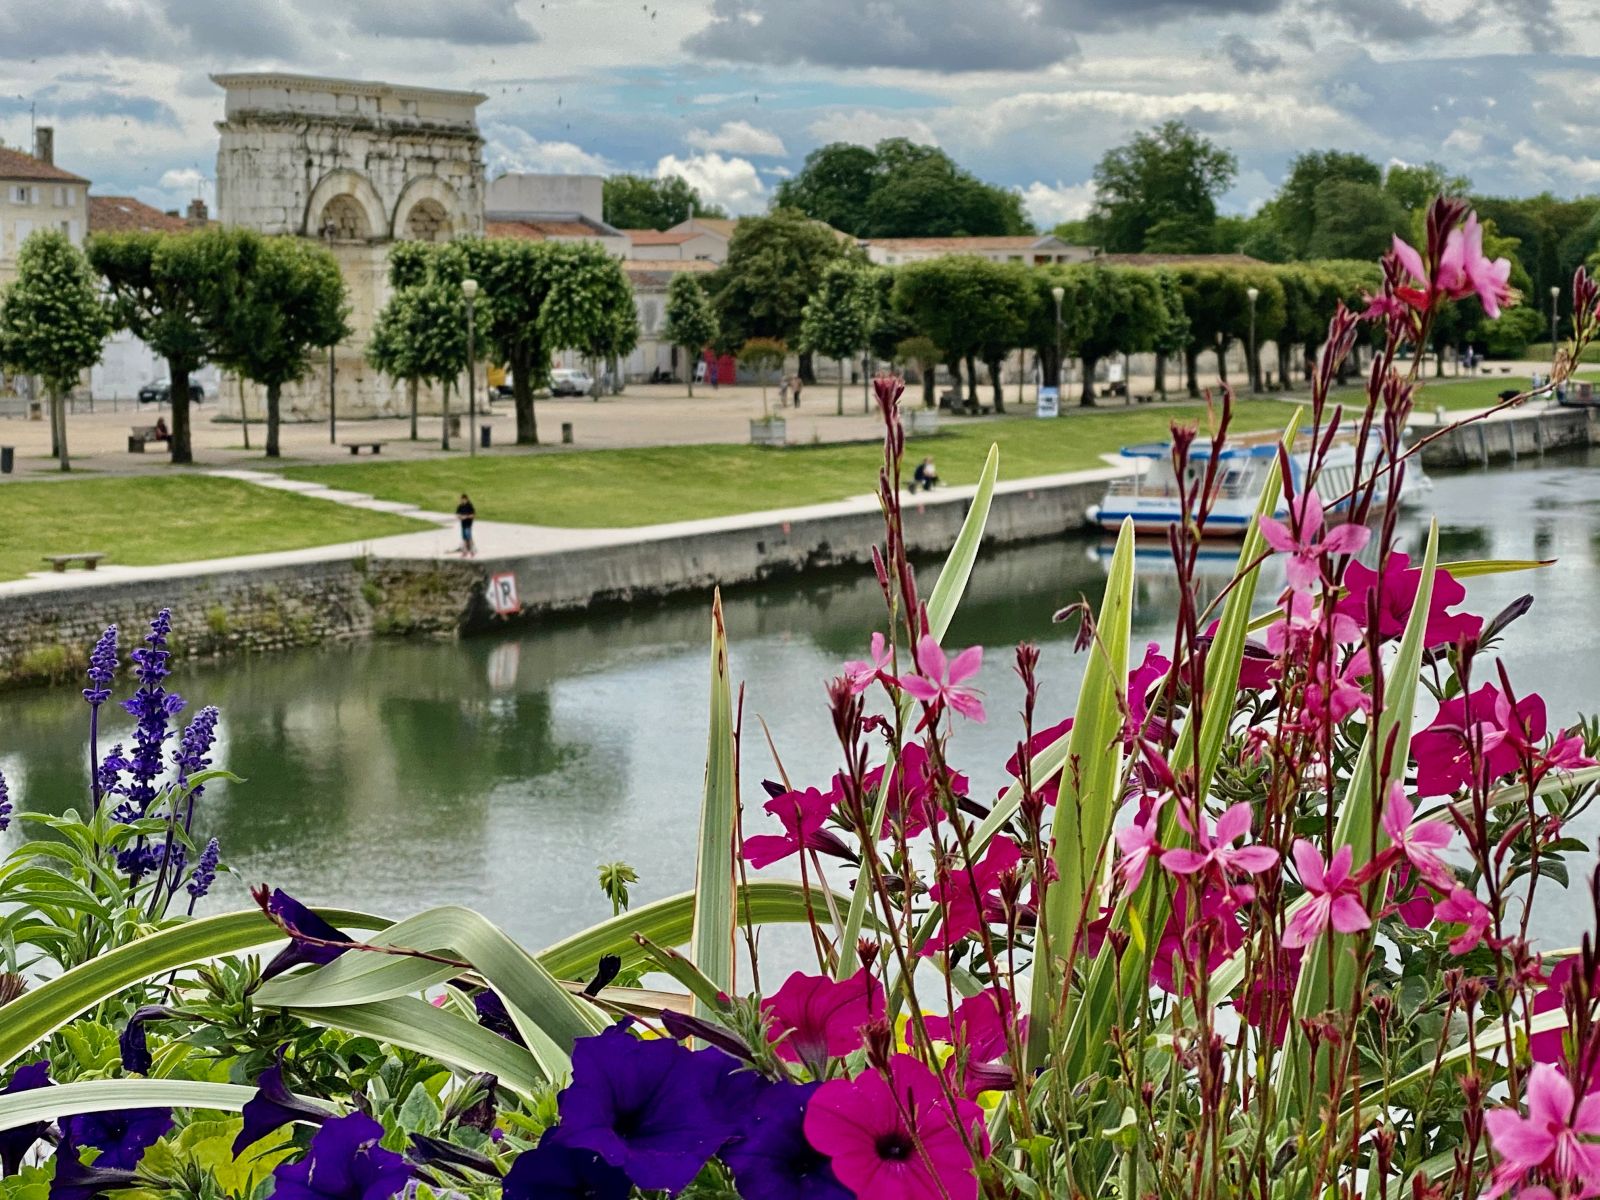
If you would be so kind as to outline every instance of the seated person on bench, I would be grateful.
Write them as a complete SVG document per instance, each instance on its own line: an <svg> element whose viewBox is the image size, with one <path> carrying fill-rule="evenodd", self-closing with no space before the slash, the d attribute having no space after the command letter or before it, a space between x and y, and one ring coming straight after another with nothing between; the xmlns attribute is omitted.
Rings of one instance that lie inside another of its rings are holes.
<svg viewBox="0 0 1600 1200"><path fill-rule="evenodd" d="M171 435L163 417L159 416L153 428L153 433L152 440L165 442L170 440Z"/></svg>

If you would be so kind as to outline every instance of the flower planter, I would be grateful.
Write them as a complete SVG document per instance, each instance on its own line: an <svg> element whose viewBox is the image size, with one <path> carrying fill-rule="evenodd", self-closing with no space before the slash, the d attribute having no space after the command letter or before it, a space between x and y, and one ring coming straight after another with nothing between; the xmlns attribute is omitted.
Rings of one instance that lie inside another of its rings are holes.
<svg viewBox="0 0 1600 1200"><path fill-rule="evenodd" d="M786 444L786 421L782 418L767 418L749 421L751 444L759 446L782 446Z"/></svg>
<svg viewBox="0 0 1600 1200"><path fill-rule="evenodd" d="M909 409L908 435L913 437L934 435L939 431L939 414L936 409L918 408Z"/></svg>

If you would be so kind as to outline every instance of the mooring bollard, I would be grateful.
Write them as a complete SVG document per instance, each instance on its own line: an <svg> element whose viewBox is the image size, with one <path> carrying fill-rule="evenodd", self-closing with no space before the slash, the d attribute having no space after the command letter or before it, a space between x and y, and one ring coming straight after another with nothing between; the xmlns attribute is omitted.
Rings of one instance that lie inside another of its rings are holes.
<svg viewBox="0 0 1600 1200"><path fill-rule="evenodd" d="M563 444L573 444L574 438L573 425L569 422L563 422L561 425L561 440Z"/></svg>

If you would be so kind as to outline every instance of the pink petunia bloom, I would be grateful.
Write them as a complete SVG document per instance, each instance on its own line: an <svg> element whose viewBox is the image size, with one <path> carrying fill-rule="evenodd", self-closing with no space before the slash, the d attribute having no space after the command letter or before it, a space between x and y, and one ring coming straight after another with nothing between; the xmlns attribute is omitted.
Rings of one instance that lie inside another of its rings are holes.
<svg viewBox="0 0 1600 1200"><path fill-rule="evenodd" d="M1421 568L1411 567L1408 555L1392 552L1384 558L1382 576L1359 562L1349 563L1343 581L1347 594L1335 604L1335 611L1350 617L1364 628L1368 618L1369 599L1376 588L1378 595L1378 634L1381 639L1399 638L1403 633L1421 582ZM1466 588L1445 570L1437 570L1424 635L1426 649L1453 644L1465 637L1476 637L1482 630L1482 618L1466 613L1451 613L1447 611L1466 600Z"/></svg>
<svg viewBox="0 0 1600 1200"><path fill-rule="evenodd" d="M953 1112L930 1068L908 1054L892 1058L887 1077L870 1069L852 1080L836 1079L823 1084L810 1099L803 1122L806 1139L815 1150L829 1158L837 1179L861 1200L977 1200L979 1192L969 1143L985 1156L990 1150L981 1108L970 1100L956 1099Z"/></svg>
<svg viewBox="0 0 1600 1200"><path fill-rule="evenodd" d="M925 747L916 741L903 746L891 772L888 788L886 819L880 836L884 839L894 838L898 827L906 837L915 837L931 827L936 827L947 814L930 768L930 759ZM954 798L968 797L970 784L967 776L946 767L943 784ZM875 798L882 783L884 767L880 765L868 772L863 781L866 794Z"/></svg>
<svg viewBox="0 0 1600 1200"><path fill-rule="evenodd" d="M983 651L981 646L970 647L949 660L932 634L924 634L917 644L915 659L918 673L900 677L897 682L906 692L922 702L928 709L922 724L926 725L935 718L945 705L965 718L982 723L985 719L985 710L976 690L961 685L981 669Z"/></svg>
<svg viewBox="0 0 1600 1200"><path fill-rule="evenodd" d="M744 858L751 868L760 869L800 852L805 847L835 855L848 854L848 847L834 834L822 827L834 808L838 799L831 793L824 794L814 787L802 791L791 791L769 799L763 807L769 813L777 817L785 830L782 835L758 835L745 838L743 844Z"/></svg>
<svg viewBox="0 0 1600 1200"><path fill-rule="evenodd" d="M1503 257L1491 261L1484 255L1482 245L1483 231L1476 214L1471 212L1463 225L1448 234L1438 267L1436 285L1440 293L1453 299L1460 299L1473 294L1477 295L1487 316L1492 320L1500 316L1501 307L1513 297L1509 282L1510 262Z"/></svg>
<svg viewBox="0 0 1600 1200"><path fill-rule="evenodd" d="M1264 958L1255 962L1240 1003L1236 1002L1240 1017L1248 1024L1259 1028L1269 1026L1274 1045L1282 1045L1293 1010L1293 996L1298 980L1303 952L1279 949L1275 961L1270 963Z"/></svg>
<svg viewBox="0 0 1600 1200"><path fill-rule="evenodd" d="M1009 1052L1007 1030L1015 1025L1018 1044L1026 1044L1028 1018L1017 1020L1015 1000L1005 989L990 987L963 1001L950 1017L927 1016L924 1021L929 1036L959 1049L961 1053L951 1059L946 1069L956 1079L959 1065L959 1081L968 1099L974 1099L983 1091L1007 1090L1016 1084L1011 1069L1004 1061Z"/></svg>
<svg viewBox="0 0 1600 1200"><path fill-rule="evenodd" d="M1160 857L1161 866L1172 874L1185 875L1208 872L1225 884L1234 876L1258 874L1276 865L1279 860L1278 852L1270 847L1259 845L1235 846L1250 830L1254 814L1249 803L1242 801L1227 809L1216 821L1214 834L1207 831L1205 816L1201 815L1199 829L1191 829L1198 849L1176 848L1165 851ZM1189 829L1188 816L1180 810L1179 822Z"/></svg>
<svg viewBox="0 0 1600 1200"><path fill-rule="evenodd" d="M1144 733L1149 713L1149 694L1152 687L1165 677L1171 666L1171 661L1160 653L1158 643L1149 642L1143 660L1128 676L1127 685L1128 716L1123 740L1129 744Z"/></svg>
<svg viewBox="0 0 1600 1200"><path fill-rule="evenodd" d="M1309 899L1291 918L1284 931L1282 945L1289 949L1307 946L1330 926L1338 933L1348 934L1370 928L1371 920L1362 904L1356 885L1351 878L1352 847L1343 845L1326 864L1313 843L1298 838L1293 846L1293 855L1300 878Z"/></svg>
<svg viewBox="0 0 1600 1200"><path fill-rule="evenodd" d="M1486 684L1473 693L1443 701L1432 723L1412 738L1411 751L1417 762L1417 794L1422 797L1445 795L1472 782L1473 755L1479 754L1484 784L1517 771L1525 754L1532 754L1533 744L1543 739L1546 726L1545 702L1536 693L1520 697L1514 705L1491 684Z"/></svg>
<svg viewBox="0 0 1600 1200"><path fill-rule="evenodd" d="M1190 907L1191 888L1178 889L1174 894L1172 911L1157 946L1150 973L1151 983L1170 993L1191 994L1192 982L1200 971L1212 972L1244 944L1245 936L1239 920L1240 905L1236 893L1209 881L1200 891L1198 914L1191 920Z"/></svg>
<svg viewBox="0 0 1600 1200"><path fill-rule="evenodd" d="M1288 555L1285 566L1288 588L1298 592L1311 591L1323 580L1323 559L1360 552L1370 538L1370 530L1362 524L1346 523L1335 527L1319 540L1325 521L1325 509L1316 492L1311 490L1293 498L1289 506L1291 521L1286 523L1269 516L1261 518L1259 528L1265 540L1274 550Z"/></svg>
<svg viewBox="0 0 1600 1200"><path fill-rule="evenodd" d="M889 678L887 672L892 656L892 647L881 632L874 632L871 637L871 661L854 660L844 663L844 676L850 687L851 694L858 695L864 692L879 678Z"/></svg>
<svg viewBox="0 0 1600 1200"><path fill-rule="evenodd" d="M1463 932L1451 941L1448 948L1453 955L1467 954L1483 941L1491 921L1491 912L1474 894L1457 885L1435 906L1434 915L1442 923L1463 925Z"/></svg>
<svg viewBox="0 0 1600 1200"><path fill-rule="evenodd" d="M1532 1171L1558 1181L1572 1195L1586 1197L1600 1195L1600 1143L1590 1140L1600 1133L1600 1094L1592 1093L1577 1101L1571 1084L1555 1066L1535 1064L1527 1079L1527 1117L1509 1106L1485 1113L1485 1126L1499 1162L1493 1172L1491 1186L1483 1195L1491 1200L1520 1185Z"/></svg>
<svg viewBox="0 0 1600 1200"><path fill-rule="evenodd" d="M1448 865L1438 857L1438 852L1447 848L1452 838L1452 828L1447 822L1433 820L1413 822L1415 807L1405 794L1402 785L1397 781L1392 785L1381 824L1390 841L1392 853L1404 859L1421 878L1446 894L1456 885L1456 877Z"/></svg>
<svg viewBox="0 0 1600 1200"><path fill-rule="evenodd" d="M761 1009L767 1020L767 1032L779 1056L787 1061L802 1063L819 1075L829 1058L848 1054L861 1047L861 1028L886 1013L885 994L881 983L862 969L846 980L837 982L827 976L812 976L797 972L791 975L775 994L762 1000Z"/></svg>
<svg viewBox="0 0 1600 1200"><path fill-rule="evenodd" d="M995 835L980 861L970 868L938 867L936 882L929 888L929 897L943 908L943 920L939 930L924 946L923 954L931 954L952 948L968 935L978 932L987 921L1002 919L1003 914L997 895L1003 876L1017 867L1024 859L1021 850L1013 840L1003 835Z"/></svg>

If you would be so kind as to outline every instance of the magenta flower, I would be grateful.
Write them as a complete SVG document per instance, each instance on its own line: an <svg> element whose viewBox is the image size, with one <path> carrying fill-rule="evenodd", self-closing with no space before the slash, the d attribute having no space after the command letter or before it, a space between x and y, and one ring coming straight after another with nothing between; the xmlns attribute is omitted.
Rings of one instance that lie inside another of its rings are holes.
<svg viewBox="0 0 1600 1200"><path fill-rule="evenodd" d="M1450 952L1458 956L1468 953L1482 942L1491 921L1491 912L1474 894L1461 887L1457 886L1452 888L1446 897L1435 906L1434 916L1443 923L1463 925L1463 931L1448 944Z"/></svg>
<svg viewBox="0 0 1600 1200"><path fill-rule="evenodd" d="M879 678L888 678L886 673L892 657L892 648L882 633L874 632L871 637L871 661L854 660L844 663L844 677L850 688L851 694L858 695L864 692Z"/></svg>
<svg viewBox="0 0 1600 1200"><path fill-rule="evenodd" d="M807 1108L804 1129L810 1145L829 1157L838 1180L862 1200L977 1200L979 1190L969 1143L984 1155L990 1150L980 1107L969 1100L957 1099L953 1113L934 1074L923 1063L904 1053L890 1061L888 1078L870 1069L853 1080L833 1080L820 1086Z"/></svg>
<svg viewBox="0 0 1600 1200"><path fill-rule="evenodd" d="M803 1064L820 1076L830 1057L841 1057L861 1047L861 1027L884 1016L887 1007L883 985L863 969L846 980L837 982L827 976L812 976L797 972L791 975L777 992L762 1001L761 1008L767 1020L767 1032L780 1058Z"/></svg>
<svg viewBox="0 0 1600 1200"><path fill-rule="evenodd" d="M1417 794L1424 797L1449 794L1471 782L1473 753L1480 753L1484 784L1517 771L1524 757L1544 735L1546 724L1544 701L1536 693L1519 698L1515 706L1490 683L1472 693L1442 702L1432 724L1413 737L1411 748L1417 763Z"/></svg>
<svg viewBox="0 0 1600 1200"><path fill-rule="evenodd" d="M1159 653L1159 643L1151 642L1146 645L1145 655L1139 666L1129 673L1127 684L1127 700L1128 714L1124 737L1125 742L1130 743L1144 732L1149 710L1148 705L1150 689L1165 676L1171 667L1171 661Z"/></svg>
<svg viewBox="0 0 1600 1200"><path fill-rule="evenodd" d="M801 791L790 791L769 799L763 808L778 818L785 831L782 835L758 835L746 838L743 844L744 858L751 868L760 869L800 852L805 847L836 855L848 855L848 848L836 835L822 827L835 807L835 796L822 794L816 787Z"/></svg>
<svg viewBox="0 0 1600 1200"><path fill-rule="evenodd" d="M1298 873L1309 898L1287 923L1281 944L1290 950L1308 945L1330 926L1339 933L1348 934L1370 928L1371 920L1363 906L1351 874L1353 852L1350 846L1342 846L1326 864L1313 843L1298 838L1293 845L1293 855Z"/></svg>
<svg viewBox="0 0 1600 1200"><path fill-rule="evenodd" d="M945 816L944 805L930 769L930 759L924 746L915 741L903 746L893 767L888 787L887 819L881 832L882 839L894 838L896 827L901 827L905 837L913 837L938 824ZM965 798L969 793L970 783L967 776L945 767L943 784L955 798ZM874 797L882 783L884 767L880 766L868 772L863 781L866 792ZM841 787L836 777L835 792Z"/></svg>
<svg viewBox="0 0 1600 1200"><path fill-rule="evenodd" d="M1391 787L1388 803L1383 814L1382 826L1391 843L1391 854L1403 858L1420 877L1443 893L1448 893L1456 884L1454 873L1436 853L1447 848L1452 836L1451 825L1432 819L1413 823L1415 809L1398 780Z"/></svg>
<svg viewBox="0 0 1600 1200"><path fill-rule="evenodd" d="M938 933L927 942L922 953L929 954L952 948L965 937L980 930L986 921L1000 919L1003 915L997 896L1003 877L1022 863L1022 853L1014 841L1004 835L995 835L983 856L972 868L951 868L942 864L938 868L936 881L929 890L929 897L943 907L943 922Z"/></svg>
<svg viewBox="0 0 1600 1200"><path fill-rule="evenodd" d="M1174 894L1172 911L1158 943L1150 974L1151 983L1170 993L1191 994L1194 979L1201 970L1212 972L1244 944L1245 936L1239 920L1240 904L1235 892L1209 880L1200 891L1197 913L1191 914L1191 888L1178 889Z"/></svg>
<svg viewBox="0 0 1600 1200"><path fill-rule="evenodd" d="M1166 801L1164 797L1157 799L1144 819L1117 831L1115 838L1120 853L1115 868L1115 872L1125 888L1131 892L1139 886L1151 858L1162 859L1162 849L1156 837L1159 813Z"/></svg>
<svg viewBox="0 0 1600 1200"><path fill-rule="evenodd" d="M1408 555L1391 553L1384 558L1382 576L1359 562L1349 563L1343 581L1347 594L1335 604L1335 611L1350 617L1364 627L1367 621L1369 600L1374 590L1378 591L1378 634L1381 639L1399 638L1403 633L1421 581L1421 569L1410 566ZM1446 571L1438 570L1436 574L1424 636L1427 648L1456 643L1466 636L1477 636L1482 630L1482 619L1470 614L1453 614L1447 611L1466 600L1466 588Z"/></svg>
<svg viewBox="0 0 1600 1200"><path fill-rule="evenodd" d="M985 721L985 712L976 690L961 685L976 674L982 666L982 646L974 646L962 651L951 661L931 634L924 634L917 644L915 658L918 673L900 677L897 682L908 693L928 707L922 725L933 721L946 704L963 717L978 722Z"/></svg>
<svg viewBox="0 0 1600 1200"><path fill-rule="evenodd" d="M1261 845L1235 846L1250 830L1253 814L1249 802L1239 802L1228 809L1217 819L1214 833L1207 832L1205 816L1201 815L1199 829L1191 829L1198 849L1177 848L1166 850L1160 857L1161 866L1174 875L1190 875L1206 871L1225 884L1234 876L1258 874L1276 865L1280 857L1275 849ZM1179 810L1179 822L1189 829L1188 815Z"/></svg>
<svg viewBox="0 0 1600 1200"><path fill-rule="evenodd" d="M1505 256L1491 261L1484 255L1482 245L1483 232L1476 213L1469 213L1464 224L1448 234L1438 267L1437 286L1439 292L1453 299L1459 299L1476 293L1486 314L1491 320L1498 319L1502 306L1512 298L1512 290L1509 283L1510 262Z"/></svg>
<svg viewBox="0 0 1600 1200"><path fill-rule="evenodd" d="M1600 1144L1588 1139L1600 1134L1600 1094L1592 1093L1577 1101L1570 1083L1555 1066L1536 1064L1530 1073L1527 1085L1528 1116L1524 1117L1511 1106L1487 1112L1483 1117L1493 1148L1500 1159L1485 1197L1490 1200L1520 1185L1530 1173L1537 1172L1559 1183L1573 1195L1592 1196L1600 1193Z"/></svg>
<svg viewBox="0 0 1600 1200"><path fill-rule="evenodd" d="M1320 654L1310 670L1305 697L1305 716L1314 728L1320 728L1330 721L1336 724L1342 722L1355 713L1371 711L1371 698L1359 682L1365 667L1364 654L1360 650L1341 668L1335 668ZM1335 614L1336 622L1344 619Z"/></svg>
<svg viewBox="0 0 1600 1200"><path fill-rule="evenodd" d="M1013 1072L1005 1060L1009 1052L1007 1030L1015 1025L1019 1044L1026 1043L1028 1018L1017 1019L1015 1000L1002 988L990 987L963 1001L949 1017L927 1016L924 1021L929 1036L961 1050L946 1066L947 1075L960 1083L968 1099L976 1099L981 1092L1007 1090L1016 1085Z"/></svg>
<svg viewBox="0 0 1600 1200"><path fill-rule="evenodd" d="M1316 492L1312 489L1291 500L1289 506L1291 521L1287 524L1270 516L1261 518L1259 526L1263 537L1274 550L1289 555L1285 567L1289 589L1300 592L1311 591L1322 579L1322 559L1358 553L1370 539L1370 530L1361 524L1347 523L1335 527L1319 540L1325 522L1325 510Z"/></svg>

